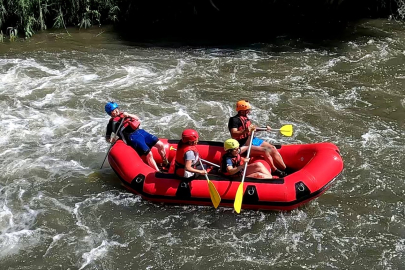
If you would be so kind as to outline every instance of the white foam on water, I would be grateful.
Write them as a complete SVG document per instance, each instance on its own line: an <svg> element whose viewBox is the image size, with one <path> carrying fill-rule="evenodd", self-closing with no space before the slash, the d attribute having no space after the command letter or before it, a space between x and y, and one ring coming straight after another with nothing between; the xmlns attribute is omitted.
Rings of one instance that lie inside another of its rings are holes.
<svg viewBox="0 0 405 270"><path fill-rule="evenodd" d="M400 239L395 245L395 251L398 252L402 253L403 255L405 252L405 239Z"/></svg>
<svg viewBox="0 0 405 270"><path fill-rule="evenodd" d="M83 201L76 203L72 212L76 220L76 225L83 228L90 233L92 232L90 228L86 225L86 220L87 218L85 214L84 210L89 207L97 207L104 204L108 203L112 203L116 205L127 206L131 207L137 204L141 201L139 197L135 196L123 197L119 194L113 194L109 192L99 193L92 197L88 198Z"/></svg>
<svg viewBox="0 0 405 270"><path fill-rule="evenodd" d="M376 146L380 145L379 144L378 141L382 138L380 134L378 134L376 130L369 130L369 131L361 136L363 140L362 141L363 146L373 144Z"/></svg>
<svg viewBox="0 0 405 270"><path fill-rule="evenodd" d="M32 230L26 229L21 230L12 232L2 233L0 236L0 258L4 258L8 256L16 255L22 251L32 248L41 243L42 233L41 229Z"/></svg>
<svg viewBox="0 0 405 270"><path fill-rule="evenodd" d="M41 210L35 210L30 208L30 207L25 201L23 197L26 190L22 189L19 185L26 185L25 180L18 183L16 181L11 184L1 189L2 194L1 198L4 199L0 204L1 205L0 216L0 258L4 258L33 247L41 243L43 237L45 232L42 228L38 228L34 229L36 219Z"/></svg>
<svg viewBox="0 0 405 270"><path fill-rule="evenodd" d="M8 205L4 205L3 204L2 209L0 212L0 232L3 234L5 232L10 228L14 227L13 214L11 210L6 206Z"/></svg>
<svg viewBox="0 0 405 270"><path fill-rule="evenodd" d="M136 85L142 85L144 82L156 77L156 73L153 72L149 66L140 63L141 66L124 66L114 67L114 75L119 77L112 80L106 82L105 87L123 88L127 88Z"/></svg>
<svg viewBox="0 0 405 270"><path fill-rule="evenodd" d="M64 77L69 70L65 71L56 69L52 69L45 66L34 59L31 58L27 59L19 59L15 61L11 61L13 66L2 79L3 83L0 87L0 93L10 93L14 95L12 96L23 98L31 94L37 90L40 90L46 87L52 87L57 85L52 81L56 81ZM30 72L41 73L42 77L37 77L34 79Z"/></svg>
<svg viewBox="0 0 405 270"><path fill-rule="evenodd" d="M62 238L66 236L65 234L57 234L52 237L52 241L50 245L48 247L43 256L44 258L48 256L48 255L54 247L56 247L59 243Z"/></svg>
<svg viewBox="0 0 405 270"><path fill-rule="evenodd" d="M160 242L164 241L165 245L169 247L172 246L180 245L183 241L178 237L173 236L170 232L165 235L164 235L157 237L157 240L162 241Z"/></svg>
<svg viewBox="0 0 405 270"><path fill-rule="evenodd" d="M372 105L369 101L364 101L361 97L361 93L363 92L367 92L369 89L359 86L361 87L354 87L340 94L338 98L334 98L332 99L332 103L335 109L340 110L347 108L359 106L364 107L371 107Z"/></svg>
<svg viewBox="0 0 405 270"><path fill-rule="evenodd" d="M88 265L98 260L99 259L103 259L110 250L115 248L116 247L123 248L127 247L127 244L122 244L118 242L114 241L111 241L103 240L101 244L99 246L95 247L88 252L85 253L81 256L84 261L80 266L79 270L83 269Z"/></svg>

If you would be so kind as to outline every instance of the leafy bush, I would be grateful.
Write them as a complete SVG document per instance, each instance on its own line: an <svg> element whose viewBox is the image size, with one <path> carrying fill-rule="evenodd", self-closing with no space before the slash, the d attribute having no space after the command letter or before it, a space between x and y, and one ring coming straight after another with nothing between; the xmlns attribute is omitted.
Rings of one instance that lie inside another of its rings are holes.
<svg viewBox="0 0 405 270"><path fill-rule="evenodd" d="M108 23L116 21L119 9L116 4L117 0L0 0L0 29L2 30L11 27L18 30L20 33L24 33L25 37L29 37L33 35L36 30L44 30L51 26L55 28L65 28L72 25L87 28L95 24Z"/></svg>

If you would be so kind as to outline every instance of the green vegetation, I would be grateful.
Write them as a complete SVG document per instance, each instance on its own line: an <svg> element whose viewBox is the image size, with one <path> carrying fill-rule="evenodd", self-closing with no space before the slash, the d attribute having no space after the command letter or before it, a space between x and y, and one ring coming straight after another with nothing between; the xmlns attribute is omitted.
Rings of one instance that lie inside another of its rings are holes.
<svg viewBox="0 0 405 270"><path fill-rule="evenodd" d="M27 37L31 37L35 31L44 30L50 27L59 28L66 28L66 26L77 26L81 28L87 28L95 24L108 23L112 23L118 19L117 14L119 9L116 4L119 0L0 0L0 30L6 30L0 34L0 40L7 36L11 40L16 37L17 31Z"/></svg>

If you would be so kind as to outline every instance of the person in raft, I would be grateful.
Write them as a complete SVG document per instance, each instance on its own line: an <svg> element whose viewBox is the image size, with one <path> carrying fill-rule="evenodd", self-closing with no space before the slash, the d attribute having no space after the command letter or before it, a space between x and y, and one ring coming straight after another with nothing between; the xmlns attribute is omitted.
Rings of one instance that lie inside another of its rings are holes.
<svg viewBox="0 0 405 270"><path fill-rule="evenodd" d="M196 146L198 142L199 136L198 132L192 129L187 129L182 132L182 137L178 144L177 149L175 160L175 166L174 173L178 176L182 178L191 179L198 177L198 175L205 175L206 171L200 166L199 161L199 155L198 150Z"/></svg>
<svg viewBox="0 0 405 270"><path fill-rule="evenodd" d="M251 111L251 106L248 100L239 100L236 104L237 115L229 118L228 127L232 138L237 140L241 146L242 153L246 151L248 147L250 140L250 135L253 130L257 131L256 130L256 126L252 125L248 115ZM275 147L267 142L259 138L255 137L253 139L251 151L251 156L263 156L270 165L271 170L281 177L286 176L285 170L286 166L281 156ZM267 132L272 129L267 125Z"/></svg>
<svg viewBox="0 0 405 270"><path fill-rule="evenodd" d="M225 153L221 156L220 172L224 175L230 177L242 177L244 168L244 163L249 162L250 158L244 158L240 156L240 146L238 141L234 139L229 139L224 142L224 147ZM245 177L272 179L272 176L268 169L261 163L257 161L257 163L248 164L246 168L246 172Z"/></svg>
<svg viewBox="0 0 405 270"><path fill-rule="evenodd" d="M112 132L118 135L118 137L133 148L137 152L139 156L146 156L146 159L150 167L160 172L160 170L154 159L151 151L151 147L156 147L163 160L163 166L167 166L169 163L166 157L166 153L164 148L164 144L155 136L139 128L141 122L138 116L124 112L119 110L117 102L106 102L105 109L106 113L111 116L111 117L108 123L105 138L108 143L114 143L117 138L115 136L111 137ZM120 130L116 130L119 128L120 126Z"/></svg>

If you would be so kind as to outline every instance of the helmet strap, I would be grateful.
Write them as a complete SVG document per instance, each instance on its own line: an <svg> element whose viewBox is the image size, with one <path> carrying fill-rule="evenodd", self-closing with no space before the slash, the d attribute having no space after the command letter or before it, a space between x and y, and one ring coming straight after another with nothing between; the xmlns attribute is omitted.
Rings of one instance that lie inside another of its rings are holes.
<svg viewBox="0 0 405 270"><path fill-rule="evenodd" d="M247 111L249 110L240 110L242 111L238 111L238 115L243 116L247 116Z"/></svg>

